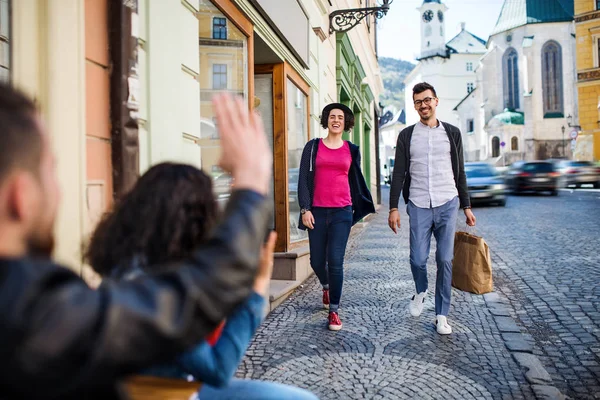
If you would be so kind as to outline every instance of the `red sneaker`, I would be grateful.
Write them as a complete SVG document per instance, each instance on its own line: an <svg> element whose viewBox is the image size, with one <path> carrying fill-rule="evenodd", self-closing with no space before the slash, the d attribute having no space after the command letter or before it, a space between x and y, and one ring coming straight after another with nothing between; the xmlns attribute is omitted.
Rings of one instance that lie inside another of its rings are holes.
<svg viewBox="0 0 600 400"><path fill-rule="evenodd" d="M328 322L328 326L329 330L336 331L338 331L342 329L342 323L337 312L330 312L329 315Z"/></svg>
<svg viewBox="0 0 600 400"><path fill-rule="evenodd" d="M323 306L325 309L329 309L330 300L329 297L329 290L327 289L323 289L323 297L322 295Z"/></svg>

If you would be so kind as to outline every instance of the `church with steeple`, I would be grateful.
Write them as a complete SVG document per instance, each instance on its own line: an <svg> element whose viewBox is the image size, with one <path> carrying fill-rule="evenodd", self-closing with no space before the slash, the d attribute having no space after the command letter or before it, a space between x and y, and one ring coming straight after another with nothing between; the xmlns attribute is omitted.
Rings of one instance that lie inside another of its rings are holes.
<svg viewBox="0 0 600 400"><path fill-rule="evenodd" d="M440 120L457 125L457 116L453 109L462 99L476 87L475 68L486 51L486 41L467 31L464 22L461 26L460 32L446 42L445 13L451 11L442 0L424 0L422 4L418 9L421 27L420 32L421 48L416 67L405 77L405 99L406 125L415 124L419 118L412 101L412 87L417 83L425 81L435 86L439 101L437 115Z"/></svg>
<svg viewBox="0 0 600 400"><path fill-rule="evenodd" d="M468 161L493 160L498 165L508 165L515 161L572 157L570 133L578 127L575 55L574 0L505 0L496 24L489 37L485 54L478 62L475 69L475 90L456 104L455 110L459 120L457 124L463 133L465 156Z"/></svg>

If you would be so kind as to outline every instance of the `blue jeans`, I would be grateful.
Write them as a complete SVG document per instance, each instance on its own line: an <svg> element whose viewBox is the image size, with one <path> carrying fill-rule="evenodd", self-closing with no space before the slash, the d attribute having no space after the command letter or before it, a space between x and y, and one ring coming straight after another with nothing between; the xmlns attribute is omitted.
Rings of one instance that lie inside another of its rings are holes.
<svg viewBox="0 0 600 400"><path fill-rule="evenodd" d="M417 207L410 200L407 206L407 212L409 216L410 230L410 262L417 293L421 293L428 289L427 268L427 261L430 251L430 245L432 232L436 240L437 246L436 254L437 272L435 298L435 314L447 316L449 312L451 297L452 266L454 251L454 239L459 203L459 199L456 197L440 207L426 209Z"/></svg>
<svg viewBox="0 0 600 400"><path fill-rule="evenodd" d="M228 385L222 388L218 388L206 385L202 386L198 394L198 400L296 400L319 400L316 396L309 392L299 388L278 383L254 380L238 379L232 379Z"/></svg>
<svg viewBox="0 0 600 400"><path fill-rule="evenodd" d="M344 272L343 265L345 252L352 224L353 217L352 206L340 208L326 208L316 207L311 210L315 220L314 229L309 230L310 262L312 268L323 286L329 285L330 295L330 311L337 312L341 298Z"/></svg>

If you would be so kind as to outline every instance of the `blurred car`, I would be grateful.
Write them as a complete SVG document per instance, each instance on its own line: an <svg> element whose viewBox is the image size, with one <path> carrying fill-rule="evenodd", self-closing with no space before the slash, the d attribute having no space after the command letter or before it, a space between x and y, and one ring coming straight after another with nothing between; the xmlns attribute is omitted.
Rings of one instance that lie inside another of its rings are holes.
<svg viewBox="0 0 600 400"><path fill-rule="evenodd" d="M508 171L506 177L506 183L509 189L514 193L524 192L528 191L537 192L547 191L554 195L558 195L558 190L561 186L561 176L555 164L549 161L535 161L527 162L521 161L513 164Z"/></svg>
<svg viewBox="0 0 600 400"><path fill-rule="evenodd" d="M506 206L506 186L504 181L497 170L492 165L483 162L479 163L473 162L465 163L465 170L470 198L472 203L496 203L502 206Z"/></svg>
<svg viewBox="0 0 600 400"><path fill-rule="evenodd" d="M591 184L596 188L600 188L600 167L589 161L582 161L562 160L557 163L558 169L563 176L565 186L569 186L573 185L579 187L583 184Z"/></svg>

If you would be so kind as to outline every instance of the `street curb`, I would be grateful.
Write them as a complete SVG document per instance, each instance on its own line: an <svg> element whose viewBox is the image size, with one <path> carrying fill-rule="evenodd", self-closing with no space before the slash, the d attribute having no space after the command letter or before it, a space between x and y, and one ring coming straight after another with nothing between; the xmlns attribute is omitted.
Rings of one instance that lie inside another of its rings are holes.
<svg viewBox="0 0 600 400"><path fill-rule="evenodd" d="M564 400L569 398L560 392L552 383L552 378L542 364L537 356L533 354L533 338L529 335L521 333L521 330L510 315L507 299L496 292L492 292L483 295L486 304L501 334L502 339L506 347L518 365L525 370L525 378L530 383L537 400Z"/></svg>

